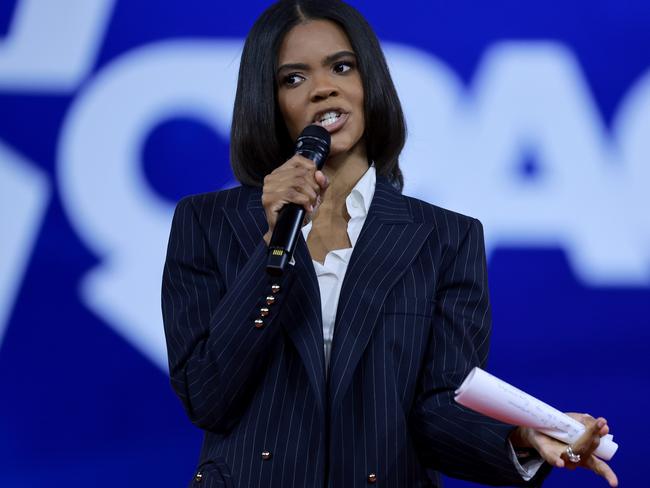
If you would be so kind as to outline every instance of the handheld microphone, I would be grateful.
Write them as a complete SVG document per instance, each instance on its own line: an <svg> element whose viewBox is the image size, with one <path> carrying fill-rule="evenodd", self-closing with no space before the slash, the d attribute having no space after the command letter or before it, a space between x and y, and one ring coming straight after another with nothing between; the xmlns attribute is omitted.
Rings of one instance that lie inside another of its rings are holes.
<svg viewBox="0 0 650 488"><path fill-rule="evenodd" d="M279 213L275 227L270 240L266 269L268 274L272 276L282 276L287 265L292 259L305 213L305 208L292 202L283 206ZM317 125L309 125L302 132L296 142L295 153L313 161L319 171L322 168L329 154L331 138L327 130Z"/></svg>

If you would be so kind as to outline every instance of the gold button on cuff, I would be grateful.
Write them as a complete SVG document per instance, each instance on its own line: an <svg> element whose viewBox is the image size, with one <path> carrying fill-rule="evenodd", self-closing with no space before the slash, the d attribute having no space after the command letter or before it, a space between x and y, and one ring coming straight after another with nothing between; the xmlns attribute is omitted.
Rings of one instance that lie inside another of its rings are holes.
<svg viewBox="0 0 650 488"><path fill-rule="evenodd" d="M259 328L257 329L264 327L264 322L262 319L258 318L259 319L255 319L254 324L255 328Z"/></svg>
<svg viewBox="0 0 650 488"><path fill-rule="evenodd" d="M377 479L377 477L375 473L370 473L367 478L368 483L372 484L376 483Z"/></svg>
<svg viewBox="0 0 650 488"><path fill-rule="evenodd" d="M281 288L280 289L280 285L276 284L273 284L271 287L271 289L274 294L279 292Z"/></svg>
<svg viewBox="0 0 650 488"><path fill-rule="evenodd" d="M195 474L194 479L194 481L198 483L200 483L203 479L203 473L200 471L199 471Z"/></svg>
<svg viewBox="0 0 650 488"><path fill-rule="evenodd" d="M261 317L265 317L269 315L269 309L265 307L261 307L263 308L260 308L260 313Z"/></svg>
<svg viewBox="0 0 650 488"><path fill-rule="evenodd" d="M266 301L267 305L272 305L275 301L275 297L271 295L270 295L266 297Z"/></svg>
<svg viewBox="0 0 650 488"><path fill-rule="evenodd" d="M271 457L271 453L272 452L264 450L266 451L262 451L261 456L263 460L269 460Z"/></svg>

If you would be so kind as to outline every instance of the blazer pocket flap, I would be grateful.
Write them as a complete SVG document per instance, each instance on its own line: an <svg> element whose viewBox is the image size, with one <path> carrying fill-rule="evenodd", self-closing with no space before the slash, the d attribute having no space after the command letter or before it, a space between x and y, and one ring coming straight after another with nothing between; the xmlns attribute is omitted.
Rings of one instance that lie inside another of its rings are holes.
<svg viewBox="0 0 650 488"><path fill-rule="evenodd" d="M413 315L427 317L432 317L434 311L435 303L433 299L418 297L388 297L384 305L384 315Z"/></svg>

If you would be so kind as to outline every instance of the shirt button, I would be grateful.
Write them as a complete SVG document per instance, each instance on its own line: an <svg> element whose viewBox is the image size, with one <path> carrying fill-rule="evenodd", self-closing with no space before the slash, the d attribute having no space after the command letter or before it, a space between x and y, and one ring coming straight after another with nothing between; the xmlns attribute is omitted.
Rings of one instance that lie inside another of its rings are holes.
<svg viewBox="0 0 650 488"><path fill-rule="evenodd" d="M261 307L263 308L260 308L260 313L261 317L265 317L269 315L269 309L265 307Z"/></svg>
<svg viewBox="0 0 650 488"><path fill-rule="evenodd" d="M266 301L267 305L272 305L275 301L275 297L271 295L270 295L266 297Z"/></svg>
<svg viewBox="0 0 650 488"><path fill-rule="evenodd" d="M257 328L259 329L264 327L264 322L262 319L258 318L259 319L255 319L254 324L255 328Z"/></svg>
<svg viewBox="0 0 650 488"><path fill-rule="evenodd" d="M370 473L367 478L368 483L371 484L375 484L377 480L377 477L375 473Z"/></svg>
<svg viewBox="0 0 650 488"><path fill-rule="evenodd" d="M194 479L194 480L196 483L200 483L203 479L203 473L200 471L199 471L195 474Z"/></svg>
<svg viewBox="0 0 650 488"><path fill-rule="evenodd" d="M271 287L271 289L274 294L279 292L280 290L280 285L276 284L273 284Z"/></svg>
<svg viewBox="0 0 650 488"><path fill-rule="evenodd" d="M271 452L266 450L264 450L263 452L262 450L261 456L263 460L269 460L271 457Z"/></svg>

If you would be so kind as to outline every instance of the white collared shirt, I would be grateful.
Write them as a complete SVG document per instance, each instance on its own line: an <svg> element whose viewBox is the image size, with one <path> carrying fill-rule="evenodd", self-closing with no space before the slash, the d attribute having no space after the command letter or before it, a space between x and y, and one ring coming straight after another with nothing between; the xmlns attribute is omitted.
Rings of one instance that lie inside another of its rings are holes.
<svg viewBox="0 0 650 488"><path fill-rule="evenodd" d="M313 260L313 264L318 280L320 290L322 315L326 371L328 371L335 320L341 288L351 255L366 219L375 190L376 182L376 172L373 164L359 180L346 199L346 208L350 217L347 228L348 237L351 244L350 248L332 250L328 252L323 263ZM310 222L301 228L305 242L312 228L312 223Z"/></svg>

